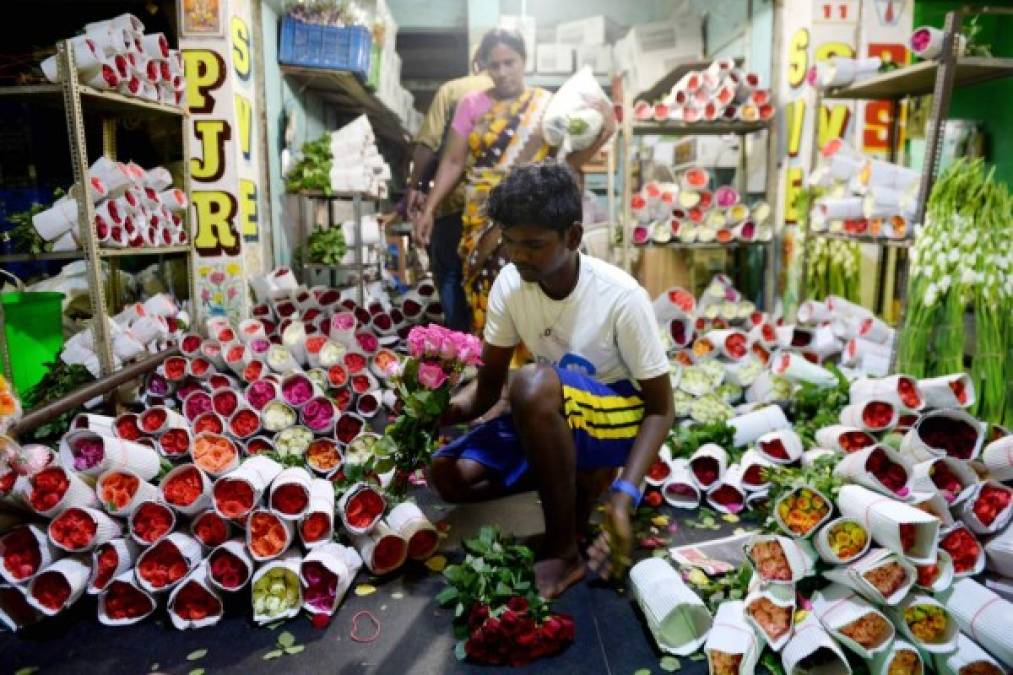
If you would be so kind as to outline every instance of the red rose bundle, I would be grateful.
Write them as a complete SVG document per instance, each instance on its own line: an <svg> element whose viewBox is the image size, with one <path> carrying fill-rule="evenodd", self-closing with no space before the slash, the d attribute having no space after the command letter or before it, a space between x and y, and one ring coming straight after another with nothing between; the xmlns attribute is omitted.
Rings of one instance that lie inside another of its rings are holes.
<svg viewBox="0 0 1013 675"><path fill-rule="evenodd" d="M256 494L252 485L245 480L239 480L227 476L217 480L213 488L213 497L215 508L219 514L227 518L239 519L247 515L253 507L256 500Z"/></svg>
<svg viewBox="0 0 1013 675"><path fill-rule="evenodd" d="M169 616L174 626L180 630L210 626L218 622L223 614L223 607L221 599L205 585L208 577L207 567L200 567L192 575L173 591L169 598L168 607Z"/></svg>
<svg viewBox="0 0 1013 675"><path fill-rule="evenodd" d="M102 594L99 604L99 620L110 625L125 625L138 622L153 612L156 608L156 604L153 598L135 585L132 579L132 572L128 571L119 576L109 584L107 590Z"/></svg>
<svg viewBox="0 0 1013 675"><path fill-rule="evenodd" d="M192 522L191 531L196 539L209 549L226 542L230 533L230 524L214 511L209 510L197 515Z"/></svg>
<svg viewBox="0 0 1013 675"><path fill-rule="evenodd" d="M2 552L3 572L3 577L11 583L20 583L31 578L50 562L52 555L45 533L36 525L21 525L0 536L0 552Z"/></svg>
<svg viewBox="0 0 1013 675"><path fill-rule="evenodd" d="M128 526L132 536L139 544L146 545L154 543L171 532L175 526L175 515L169 507L159 502L153 501L147 501L140 504L131 514L128 522Z"/></svg>
<svg viewBox="0 0 1013 675"><path fill-rule="evenodd" d="M153 592L165 590L176 585L199 563L201 556L200 544L189 536L179 533L173 533L156 543L140 555L137 564L137 577L144 589Z"/></svg>
<svg viewBox="0 0 1013 675"><path fill-rule="evenodd" d="M386 500L377 488L363 483L358 483L348 489L338 502L338 512L346 528L354 534L369 532L383 516L386 509Z"/></svg>
<svg viewBox="0 0 1013 675"><path fill-rule="evenodd" d="M191 514L204 508L209 500L206 497L210 491L207 477L194 465L181 465L167 474L160 486L161 493L166 502L182 513Z"/></svg>
<svg viewBox="0 0 1013 675"><path fill-rule="evenodd" d="M983 550L979 542L969 530L962 526L958 526L942 536L938 545L949 554L953 562L955 575L964 576L978 573L983 563Z"/></svg>
<svg viewBox="0 0 1013 675"><path fill-rule="evenodd" d="M523 666L536 659L558 653L575 638L575 626L571 617L564 614L552 614L539 624L535 621L524 598L517 595L508 601L505 609L494 616L487 605L475 604L468 615L468 637L464 645L465 653L469 659L478 663L497 665Z"/></svg>
<svg viewBox="0 0 1013 675"><path fill-rule="evenodd" d="M246 584L252 572L252 563L241 541L237 540L232 540L221 545L212 552L208 560L209 573L211 581L221 589L227 591L233 591L237 590Z"/></svg>

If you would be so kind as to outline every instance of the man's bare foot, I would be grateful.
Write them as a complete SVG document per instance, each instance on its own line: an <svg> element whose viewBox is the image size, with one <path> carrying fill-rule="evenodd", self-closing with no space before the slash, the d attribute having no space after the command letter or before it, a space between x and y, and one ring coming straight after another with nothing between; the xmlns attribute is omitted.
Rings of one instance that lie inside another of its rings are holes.
<svg viewBox="0 0 1013 675"><path fill-rule="evenodd" d="M578 554L572 557L562 558L550 558L536 562L534 567L535 571L536 584L540 595L548 600L559 596L567 589L582 579L585 574L585 565Z"/></svg>

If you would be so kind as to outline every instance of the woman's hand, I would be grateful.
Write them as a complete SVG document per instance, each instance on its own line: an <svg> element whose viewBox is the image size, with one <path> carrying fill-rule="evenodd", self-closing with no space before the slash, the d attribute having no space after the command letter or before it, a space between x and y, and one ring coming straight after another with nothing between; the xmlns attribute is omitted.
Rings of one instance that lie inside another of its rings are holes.
<svg viewBox="0 0 1013 675"><path fill-rule="evenodd" d="M590 569L604 580L621 580L631 563L633 536L630 514L632 501L628 494L614 491L604 506L603 531L589 551Z"/></svg>
<svg viewBox="0 0 1013 675"><path fill-rule="evenodd" d="M606 140L616 131L616 124L615 113L611 102L606 99L585 95L585 100L589 106L597 111L602 115L603 121L603 126L598 138L600 142Z"/></svg>
<svg viewBox="0 0 1013 675"><path fill-rule="evenodd" d="M434 225L434 214L429 209L425 209L418 218L413 223L414 236L418 244L423 247L429 246Z"/></svg>

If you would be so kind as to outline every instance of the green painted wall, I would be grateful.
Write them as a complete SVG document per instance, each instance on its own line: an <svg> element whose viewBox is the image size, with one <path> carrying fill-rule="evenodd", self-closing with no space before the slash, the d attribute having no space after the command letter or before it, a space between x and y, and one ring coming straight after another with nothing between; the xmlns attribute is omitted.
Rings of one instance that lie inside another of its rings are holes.
<svg viewBox="0 0 1013 675"><path fill-rule="evenodd" d="M987 160L997 165L996 174L1008 184L1013 186L1013 78L981 84L956 90L951 101L950 118L977 120L982 123L987 133ZM1013 43L1008 38L1009 32L1013 27L1013 16L981 16L980 22L982 29L978 42L990 45L994 57L1013 57ZM970 3L947 0L918 0L915 5L914 26L929 25L943 28L946 12L959 6L970 4L1013 7L1013 1L995 1L987 3ZM1002 35L1001 28L1005 31L1005 40Z"/></svg>

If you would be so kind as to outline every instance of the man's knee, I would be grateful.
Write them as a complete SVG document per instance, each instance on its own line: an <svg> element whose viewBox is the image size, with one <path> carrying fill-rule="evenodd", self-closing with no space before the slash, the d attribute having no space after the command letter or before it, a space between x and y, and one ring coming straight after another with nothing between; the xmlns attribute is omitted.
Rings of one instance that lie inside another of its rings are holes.
<svg viewBox="0 0 1013 675"><path fill-rule="evenodd" d="M516 414L520 414L536 412L558 411L561 405L561 394L562 386L557 373L552 367L544 364L526 364L513 377L510 384L509 395L511 410Z"/></svg>
<svg viewBox="0 0 1013 675"><path fill-rule="evenodd" d="M452 457L434 457L429 469L429 484L446 503L464 503L469 501L468 494L469 486L467 482L467 478L460 469L459 460Z"/></svg>

